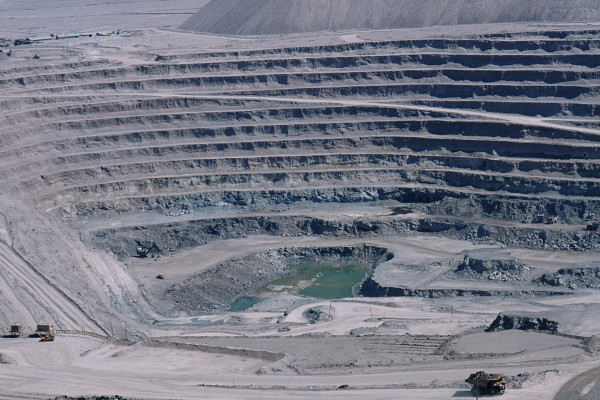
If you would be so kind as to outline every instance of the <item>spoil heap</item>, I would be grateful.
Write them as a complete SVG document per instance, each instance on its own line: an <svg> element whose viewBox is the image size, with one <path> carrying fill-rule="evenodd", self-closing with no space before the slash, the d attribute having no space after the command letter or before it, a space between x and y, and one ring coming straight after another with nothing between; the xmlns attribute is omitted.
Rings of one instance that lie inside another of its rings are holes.
<svg viewBox="0 0 600 400"><path fill-rule="evenodd" d="M596 262L590 262L588 263L577 264L569 268L563 268L551 274L544 274L536 280L538 284L557 287L562 286L568 287L572 289L581 288L589 288L600 289L600 263Z"/></svg>
<svg viewBox="0 0 600 400"><path fill-rule="evenodd" d="M600 5L594 0L572 0L567 2L560 0L420 0L295 0L291 3L287 0L213 0L183 24L180 29L203 32L244 35L285 34L299 32L407 28L443 25L495 23L502 22L555 21L555 22L596 21L600 20Z"/></svg>
<svg viewBox="0 0 600 400"><path fill-rule="evenodd" d="M528 268L525 266L516 258L507 253L501 252L483 252L473 252L466 255L463 262L456 268L456 273L466 278L476 279L499 280L512 282L527 279L528 275Z"/></svg>

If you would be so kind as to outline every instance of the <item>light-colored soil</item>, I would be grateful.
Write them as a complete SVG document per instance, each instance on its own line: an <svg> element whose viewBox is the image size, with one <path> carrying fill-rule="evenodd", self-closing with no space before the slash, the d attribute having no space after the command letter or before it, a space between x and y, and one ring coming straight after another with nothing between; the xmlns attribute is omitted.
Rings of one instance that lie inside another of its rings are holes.
<svg viewBox="0 0 600 400"><path fill-rule="evenodd" d="M283 394L300 398L309 391L316 398L334 398L339 395L338 386L349 385L344 398L359 398L367 393L371 398L382 398L386 395L439 399L463 395L469 390L463 380L470 372L482 369L514 375L529 374L538 378L528 380L521 389L508 390L504 398L517 399L534 395L543 399L551 399L554 391L574 374L597 365L596 357L582 349L580 340L538 333L511 332L470 334L451 339L449 347L443 347L449 336L394 335L357 337L353 336L288 336L297 330L305 332L338 333L335 324L343 324L346 328L357 325L358 319L348 318L347 311L357 308L358 303L336 303L333 321L320 323L302 329L295 327L289 333L264 332L257 336L236 336L223 332L202 336L172 337L134 344L103 343L92 339L60 336L52 343L41 343L34 339L0 339L0 353L9 363L0 365L0 374L3 380L3 396L25 396L31 398L48 398L58 393L74 395L118 393L125 396L162 399L167 398L279 398ZM406 307L403 321L408 327L422 325L430 332L443 332L442 325L432 324L441 314L416 311L415 304ZM381 321L384 308L373 306L374 319ZM396 311L401 306L390 309L389 317L403 314ZM454 318L460 320L465 318L455 313ZM286 355L277 362L278 354Z"/></svg>
<svg viewBox="0 0 600 400"><path fill-rule="evenodd" d="M50 2L36 1L12 1L8 0L0 2L2 13L0 17L0 35L13 34L19 34L32 37L42 34L70 34L74 32L108 32L116 30L144 28L159 26L176 26L182 23L209 0L185 0L167 3L159 0L130 0L115 2L107 0L97 0L83 5L75 0L55 0Z"/></svg>
<svg viewBox="0 0 600 400"><path fill-rule="evenodd" d="M507 24L242 38L188 33L172 29L206 2L97 2L82 8L69 2L1 2L0 35L9 38L50 38L49 34L100 31L110 36L81 36L13 47L0 52L0 319L4 333L10 323L22 323L29 335L37 323L54 322L58 329L84 331L110 336L107 341L60 332L54 342L43 343L34 338L0 338L0 398L48 399L60 395L112 395L153 399L281 399L442 399L471 397L465 378L476 371L498 372L525 380L520 388L510 387L502 399L565 399L576 390L587 400L597 393L598 344L597 288L539 285L533 279L576 264L600 260L596 233L583 230L597 207L598 79L596 25ZM212 286L239 281L242 271L276 269L283 254L326 248L379 249L392 257L376 261L373 281L383 289L421 292L411 297L352 297L330 301L287 294L274 295L245 312L199 312L174 305L168 295L216 270L248 258L247 269L211 281ZM527 279L513 280L455 272L468 253L478 251L509 253L527 268ZM558 323L558 333L509 331L483 332L500 313L536 315ZM451 37L453 48L437 48L435 43L402 46L379 44L373 48L319 47L377 41ZM560 208L561 220L551 225L532 221L536 201ZM418 196L441 192L440 199L411 203L408 211L394 216L393 209L403 204L400 188ZM160 246L160 259L135 257L137 246ZM538 103L560 110L547 117L523 110ZM466 39L487 34L486 43L499 47L481 50ZM500 208L484 215L482 197ZM441 60L442 66L420 64L427 57ZM560 47L552 52L534 48L542 43ZM557 30L568 32L567 39L549 37ZM488 57L482 65L469 65L471 58ZM409 121L419 128L400 129L395 125ZM547 82L554 73L571 81ZM503 96L494 93L521 89L525 92ZM341 95L350 90L367 90L362 94ZM475 134L463 127L482 125ZM469 91L445 97L443 91ZM482 103L473 109L464 105L470 101ZM435 68L435 76L418 76ZM401 87L410 91L387 95ZM462 128L447 133L458 122ZM559 95L564 88L577 91Z"/></svg>

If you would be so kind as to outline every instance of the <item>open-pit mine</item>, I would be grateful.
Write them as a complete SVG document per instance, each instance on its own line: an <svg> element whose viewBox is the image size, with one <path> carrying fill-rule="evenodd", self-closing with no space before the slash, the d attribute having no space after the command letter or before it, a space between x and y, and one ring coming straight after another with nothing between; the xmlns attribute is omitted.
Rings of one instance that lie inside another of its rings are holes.
<svg viewBox="0 0 600 400"><path fill-rule="evenodd" d="M220 5L214 0L194 15L207 1L96 4L97 20L64 0L56 10L35 0L40 14L9 1L0 31L0 334L0 399L63 399L105 396L145 399L444 399L474 396L466 379L477 370L505 375L505 399L600 399L600 162L600 22L577 23L572 11L557 22L526 22L504 18L433 27L362 26L337 32L329 26L277 32L275 26L238 24L212 13ZM226 26L238 26L242 32L220 32ZM270 35L232 36L256 33L268 28Z"/></svg>

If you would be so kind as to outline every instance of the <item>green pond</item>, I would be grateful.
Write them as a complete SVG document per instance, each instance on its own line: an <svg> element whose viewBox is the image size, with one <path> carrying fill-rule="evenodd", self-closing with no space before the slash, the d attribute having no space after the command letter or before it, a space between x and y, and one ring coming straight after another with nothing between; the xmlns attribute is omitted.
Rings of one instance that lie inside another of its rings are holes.
<svg viewBox="0 0 600 400"><path fill-rule="evenodd" d="M235 301L229 311L242 311L251 307L264 299L279 293L298 294L309 297L324 299L335 299L358 296L358 287L373 273L368 263L350 263L337 262L333 263L303 263L290 266L297 271L289 277L272 281L257 291L253 297L245 296Z"/></svg>
<svg viewBox="0 0 600 400"><path fill-rule="evenodd" d="M231 304L229 311L236 312L242 311L246 310L250 308L254 305L260 302L261 300L257 298L245 296L238 298L235 302Z"/></svg>

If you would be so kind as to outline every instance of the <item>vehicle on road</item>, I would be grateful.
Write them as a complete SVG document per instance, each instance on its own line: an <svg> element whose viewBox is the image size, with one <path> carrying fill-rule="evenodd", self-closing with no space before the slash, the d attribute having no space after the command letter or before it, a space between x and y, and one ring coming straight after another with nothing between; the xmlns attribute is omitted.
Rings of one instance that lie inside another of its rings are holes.
<svg viewBox="0 0 600 400"><path fill-rule="evenodd" d="M488 374L481 370L470 375L465 381L472 385L472 391L475 396L485 395L504 394L506 387L506 380L504 374Z"/></svg>

